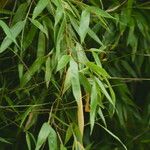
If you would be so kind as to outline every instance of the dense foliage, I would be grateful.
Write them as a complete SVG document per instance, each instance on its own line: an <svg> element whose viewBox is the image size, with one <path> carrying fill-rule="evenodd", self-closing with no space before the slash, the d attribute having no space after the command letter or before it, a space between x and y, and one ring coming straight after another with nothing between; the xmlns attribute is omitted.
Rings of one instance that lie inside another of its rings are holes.
<svg viewBox="0 0 150 150"><path fill-rule="evenodd" d="M136 150L146 150L150 149L150 91L150 48L150 16L150 2L139 0L71 0L0 0L0 90L0 149L25 150L39 149L62 150L119 150L123 149Z"/></svg>

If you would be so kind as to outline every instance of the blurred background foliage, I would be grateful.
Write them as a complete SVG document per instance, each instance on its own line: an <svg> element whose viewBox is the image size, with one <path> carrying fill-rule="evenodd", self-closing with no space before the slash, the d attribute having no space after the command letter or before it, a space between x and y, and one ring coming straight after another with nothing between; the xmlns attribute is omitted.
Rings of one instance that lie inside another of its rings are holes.
<svg viewBox="0 0 150 150"><path fill-rule="evenodd" d="M150 4L149 0L81 0L1 0L0 3L0 149L27 150L38 149L63 150L119 150L124 149L135 150L146 150L150 149L150 65L150 16Z"/></svg>

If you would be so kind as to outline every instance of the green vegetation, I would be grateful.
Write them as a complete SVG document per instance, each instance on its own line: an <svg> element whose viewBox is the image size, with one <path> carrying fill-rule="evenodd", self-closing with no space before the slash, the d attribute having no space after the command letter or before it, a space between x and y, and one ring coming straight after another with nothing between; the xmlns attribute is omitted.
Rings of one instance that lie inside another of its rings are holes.
<svg viewBox="0 0 150 150"><path fill-rule="evenodd" d="M84 0L9 0L3 1L1 0L0 5L0 107L0 150L10 149L11 150L47 150L107 150L146 150L150 149L150 81L150 27L150 2L135 0Z"/></svg>

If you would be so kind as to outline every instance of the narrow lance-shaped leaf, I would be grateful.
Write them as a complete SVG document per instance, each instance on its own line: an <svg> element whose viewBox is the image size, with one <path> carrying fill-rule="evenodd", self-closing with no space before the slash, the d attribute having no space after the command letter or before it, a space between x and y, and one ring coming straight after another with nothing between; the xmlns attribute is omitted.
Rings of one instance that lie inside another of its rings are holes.
<svg viewBox="0 0 150 150"><path fill-rule="evenodd" d="M55 18L55 25L53 26L56 26L60 21L63 15L63 11L62 8L58 7L56 11Z"/></svg>
<svg viewBox="0 0 150 150"><path fill-rule="evenodd" d="M31 140L29 135L27 131L26 135L26 139L28 150L31 150Z"/></svg>
<svg viewBox="0 0 150 150"><path fill-rule="evenodd" d="M106 77L110 77L109 74L105 71L106 70L101 67L97 65L92 62L87 62L86 65L94 72L98 75L101 76Z"/></svg>
<svg viewBox="0 0 150 150"><path fill-rule="evenodd" d="M108 133L118 141L119 141L125 150L127 150L127 148L124 144L118 137L105 127L99 124L98 125L100 126Z"/></svg>
<svg viewBox="0 0 150 150"><path fill-rule="evenodd" d="M72 125L70 125L67 130L66 133L65 140L65 144L68 142L73 134L72 131Z"/></svg>
<svg viewBox="0 0 150 150"><path fill-rule="evenodd" d="M79 29L79 34L81 42L82 44L83 42L85 37L88 32L90 20L90 14L87 10L83 10L82 15L81 13L81 17Z"/></svg>
<svg viewBox="0 0 150 150"><path fill-rule="evenodd" d="M28 7L28 3L26 2L21 4L20 4L16 12L15 13L14 18L13 16L12 24L14 24L18 22L19 21L23 20L26 14L27 9ZM20 14L21 14L21 15L20 16Z"/></svg>
<svg viewBox="0 0 150 150"><path fill-rule="evenodd" d="M4 22L0 20L0 25L7 36L9 38L16 44L17 44L16 41L16 40L13 34L10 29L5 22Z"/></svg>
<svg viewBox="0 0 150 150"><path fill-rule="evenodd" d="M52 150L58 150L57 143L57 135L54 129L50 126L49 129L50 132L48 138L49 149Z"/></svg>
<svg viewBox="0 0 150 150"><path fill-rule="evenodd" d="M58 71L65 67L68 63L70 59L70 56L68 55L63 55L60 59L58 63L56 71Z"/></svg>
<svg viewBox="0 0 150 150"><path fill-rule="evenodd" d="M35 150L40 150L41 146L45 143L48 137L51 132L51 128L49 124L47 122L43 124L38 135L38 137Z"/></svg>
<svg viewBox="0 0 150 150"><path fill-rule="evenodd" d="M64 83L63 88L62 94L64 94L71 86L71 75L70 66L67 71Z"/></svg>
<svg viewBox="0 0 150 150"><path fill-rule="evenodd" d="M45 37L44 33L40 31L39 34L38 44L37 53L37 58L40 57L44 56L45 50Z"/></svg>
<svg viewBox="0 0 150 150"><path fill-rule="evenodd" d="M12 34L13 32L13 37L16 38L20 33L24 27L25 21L19 21L21 22L17 22L10 30ZM0 53L2 53L4 51L12 44L13 40L11 39L7 36L2 42L1 45L0 49Z"/></svg>
<svg viewBox="0 0 150 150"><path fill-rule="evenodd" d="M115 109L115 104L111 97L110 96L105 88L105 87L101 81L96 77L95 76L96 81L101 89L103 94L105 95L108 100L113 106Z"/></svg>
<svg viewBox="0 0 150 150"><path fill-rule="evenodd" d="M101 40L100 39L93 30L89 28L88 32L89 36L101 45L104 46Z"/></svg>
<svg viewBox="0 0 150 150"><path fill-rule="evenodd" d="M79 79L78 64L73 60L75 59L71 58L70 63L71 78L72 89L73 93L74 96L76 101L79 102L81 99L81 91Z"/></svg>
<svg viewBox="0 0 150 150"><path fill-rule="evenodd" d="M36 60L26 72L23 76L21 80L21 88L23 86L28 82L29 82L32 77L35 73L37 71L38 71L41 66L46 58L44 57L43 57L36 59Z"/></svg>
<svg viewBox="0 0 150 150"><path fill-rule="evenodd" d="M12 144L12 143L8 141L4 138L0 137L0 142L7 144Z"/></svg>
<svg viewBox="0 0 150 150"><path fill-rule="evenodd" d="M82 98L80 84L79 78L78 65L74 60L75 59L71 58L70 63L71 79L72 88L73 94L75 98L76 102L77 100L78 114L78 124L80 131L80 132L83 137L84 124L84 120L83 107Z"/></svg>
<svg viewBox="0 0 150 150"><path fill-rule="evenodd" d="M45 80L47 88L48 88L51 77L52 72L51 71L50 61L50 57L48 57L46 61L45 74Z"/></svg>
<svg viewBox="0 0 150 150"><path fill-rule="evenodd" d="M90 118L91 132L92 133L94 125L96 113L96 109L98 104L97 95L98 91L97 93L96 83L94 81L92 88L91 95L90 110Z"/></svg>
<svg viewBox="0 0 150 150"><path fill-rule="evenodd" d="M89 11L92 13L96 14L98 16L112 19L116 19L110 15L110 14L103 10L98 7L92 6L88 6L87 9Z"/></svg>
<svg viewBox="0 0 150 150"><path fill-rule="evenodd" d="M34 20L30 19L30 20L38 29L44 33L45 33L45 34L48 39L48 32L46 28L45 29L44 25L41 24L38 20Z"/></svg>
<svg viewBox="0 0 150 150"><path fill-rule="evenodd" d="M34 9L32 19L34 19L45 9L49 2L49 0L39 0L35 8Z"/></svg>

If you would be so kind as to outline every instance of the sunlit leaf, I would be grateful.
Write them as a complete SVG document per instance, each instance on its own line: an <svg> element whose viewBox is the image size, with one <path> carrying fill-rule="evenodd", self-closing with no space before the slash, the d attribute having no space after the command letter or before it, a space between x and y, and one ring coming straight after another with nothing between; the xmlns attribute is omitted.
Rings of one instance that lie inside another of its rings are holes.
<svg viewBox="0 0 150 150"><path fill-rule="evenodd" d="M70 61L70 65L71 79L72 88L73 94L75 98L75 99L78 103L81 99L81 91L79 79L78 65L72 58Z"/></svg>
<svg viewBox="0 0 150 150"><path fill-rule="evenodd" d="M81 41L81 44L83 42L85 37L88 32L90 20L90 13L86 10L84 10L81 15L81 17L79 29L79 33Z"/></svg>

